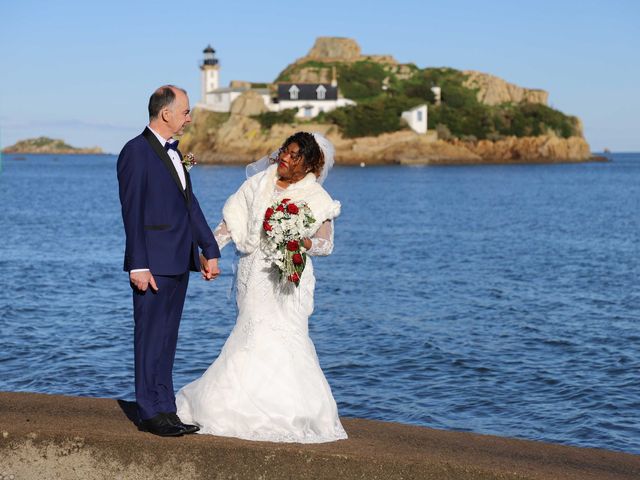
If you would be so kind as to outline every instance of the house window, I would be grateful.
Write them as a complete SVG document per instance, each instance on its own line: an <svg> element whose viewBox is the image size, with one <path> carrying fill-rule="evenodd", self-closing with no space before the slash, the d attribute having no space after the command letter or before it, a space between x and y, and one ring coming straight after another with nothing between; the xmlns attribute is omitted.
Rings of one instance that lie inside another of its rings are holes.
<svg viewBox="0 0 640 480"><path fill-rule="evenodd" d="M220 94L216 94L216 102L221 103L222 101L222 95Z"/></svg>
<svg viewBox="0 0 640 480"><path fill-rule="evenodd" d="M296 85L292 85L289 89L290 96L290 100L297 100L298 98L299 89Z"/></svg>
<svg viewBox="0 0 640 480"><path fill-rule="evenodd" d="M305 106L307 107L304 107L304 117L309 118L311 118L313 115L313 107L309 106Z"/></svg>
<svg viewBox="0 0 640 480"><path fill-rule="evenodd" d="M317 99L320 100L324 100L326 97L326 89L323 85L319 85L316 90L317 94Z"/></svg>
<svg viewBox="0 0 640 480"><path fill-rule="evenodd" d="M423 121L423 117L422 112L423 111L419 110L417 112L417 120L418 122L422 122Z"/></svg>

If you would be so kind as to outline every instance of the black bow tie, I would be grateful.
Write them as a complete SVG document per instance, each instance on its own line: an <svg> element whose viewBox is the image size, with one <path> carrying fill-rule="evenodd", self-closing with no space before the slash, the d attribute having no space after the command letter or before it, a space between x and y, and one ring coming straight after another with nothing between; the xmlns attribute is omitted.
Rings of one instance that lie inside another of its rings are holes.
<svg viewBox="0 0 640 480"><path fill-rule="evenodd" d="M179 142L180 141L176 141L172 143L168 142L165 143L164 147L167 152L170 150L178 151L177 150Z"/></svg>

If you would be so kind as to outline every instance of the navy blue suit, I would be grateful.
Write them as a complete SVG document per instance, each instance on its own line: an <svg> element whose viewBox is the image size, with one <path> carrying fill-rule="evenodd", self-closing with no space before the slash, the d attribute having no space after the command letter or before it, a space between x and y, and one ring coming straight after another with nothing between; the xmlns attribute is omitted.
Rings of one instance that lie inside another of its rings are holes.
<svg viewBox="0 0 640 480"><path fill-rule="evenodd" d="M219 248L193 193L189 175L185 168L186 188L182 188L178 175L169 156L155 135L148 129L127 143L119 155L117 166L120 199L126 238L124 271L149 268L156 281L159 290L155 292L149 287L145 293L133 288L136 402L142 419L149 419L160 413L176 412L172 375L178 332L190 271L199 271L199 246L207 259L220 257Z"/></svg>

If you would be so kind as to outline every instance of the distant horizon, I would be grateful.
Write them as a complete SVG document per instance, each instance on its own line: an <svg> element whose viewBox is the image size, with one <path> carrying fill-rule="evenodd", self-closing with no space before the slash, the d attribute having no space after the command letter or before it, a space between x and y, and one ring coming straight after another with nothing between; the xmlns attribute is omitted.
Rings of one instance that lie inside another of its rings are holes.
<svg viewBox="0 0 640 480"><path fill-rule="evenodd" d="M147 125L146 104L151 91L165 83L177 84L189 91L192 107L200 101L200 72L198 67L204 48L211 43L221 64L221 87L233 79L271 83L286 66L307 53L318 36L348 37L357 41L364 54L391 55L401 63L415 63L419 68L444 66L461 70L474 70L494 75L518 86L548 91L550 106L582 120L585 138L593 151L640 151L640 98L635 90L640 83L640 62L632 62L640 48L640 34L635 24L640 15L640 4L627 0L616 0L605 5L568 0L557 2L545 0L529 6L500 0L481 5L469 0L460 0L444 5L439 2L399 0L391 12L386 1L342 2L327 0L321 9L285 0L274 10L252 1L237 5L193 1L184 11L176 11L172 2L130 4L122 0L97 4L68 0L50 4L32 0L3 5L3 27L0 31L0 55L6 68L0 80L0 148L4 148L20 140L42 136L61 139L82 149L97 146L108 152L116 152Z"/></svg>

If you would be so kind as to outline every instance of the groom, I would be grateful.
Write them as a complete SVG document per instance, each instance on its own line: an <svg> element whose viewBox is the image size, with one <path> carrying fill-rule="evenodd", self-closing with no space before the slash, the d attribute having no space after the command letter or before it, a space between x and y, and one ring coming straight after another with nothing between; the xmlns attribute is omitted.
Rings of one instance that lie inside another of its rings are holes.
<svg viewBox="0 0 640 480"><path fill-rule="evenodd" d="M121 151L116 165L126 240L124 270L128 272L133 291L135 379L136 398L142 429L160 436L178 436L198 431L197 426L183 424L177 416L172 375L179 326L189 278L189 271L200 271L207 281L219 276L218 261L220 255L219 248L193 192L188 171L183 164L177 141L172 137L182 134L185 126L191 122L189 100L184 89L169 85L157 89L149 99L149 125L141 134L128 142ZM199 258L198 245L203 252Z"/></svg>

